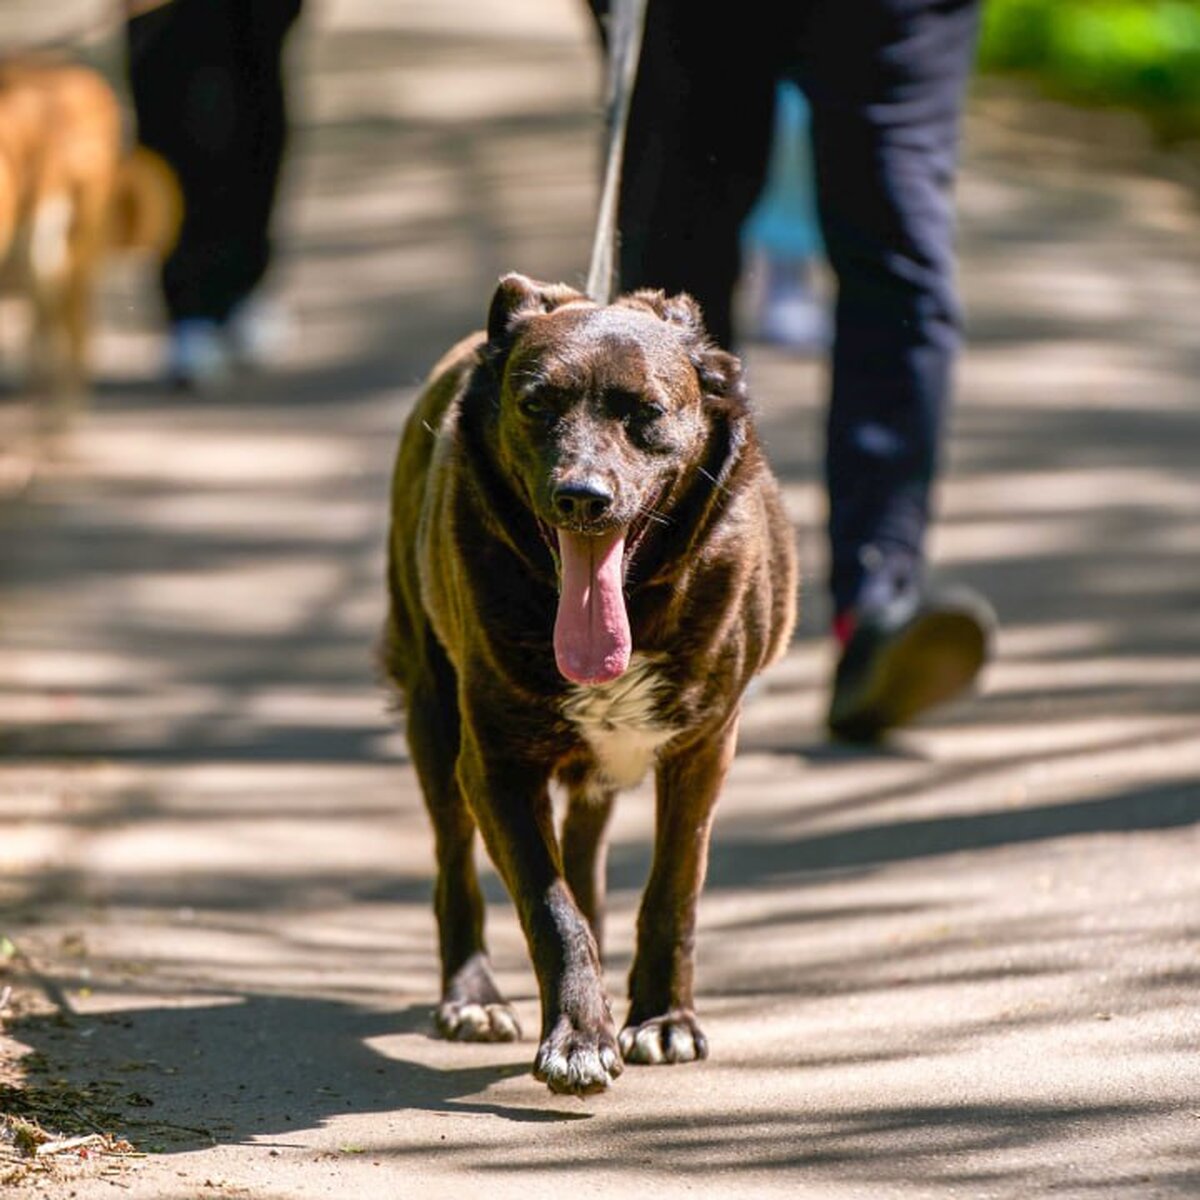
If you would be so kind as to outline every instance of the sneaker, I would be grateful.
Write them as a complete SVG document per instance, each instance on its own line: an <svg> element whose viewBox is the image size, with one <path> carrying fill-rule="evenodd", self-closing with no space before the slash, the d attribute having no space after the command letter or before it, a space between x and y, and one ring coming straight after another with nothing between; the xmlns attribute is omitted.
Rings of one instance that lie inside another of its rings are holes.
<svg viewBox="0 0 1200 1200"><path fill-rule="evenodd" d="M832 324L825 303L806 286L798 285L790 288L778 287L768 294L759 318L758 335L761 341L800 353L817 353L825 351L832 342Z"/></svg>
<svg viewBox="0 0 1200 1200"><path fill-rule="evenodd" d="M251 296L238 304L229 315L225 325L228 349L238 366L250 370L269 368L281 361L296 339L295 324L290 310L278 300L262 296Z"/></svg>
<svg viewBox="0 0 1200 1200"><path fill-rule="evenodd" d="M975 681L989 656L997 618L985 599L966 588L931 593L909 592L882 608L858 613L835 674L827 726L835 737L849 741L868 742L965 692Z"/></svg>
<svg viewBox="0 0 1200 1200"><path fill-rule="evenodd" d="M173 322L169 332L168 359L167 371L169 380L174 386L190 390L204 391L221 387L228 383L232 373L232 363L221 328L216 321L200 318L188 318Z"/></svg>
<svg viewBox="0 0 1200 1200"><path fill-rule="evenodd" d="M757 340L802 354L813 354L825 352L832 343L833 327L829 307L813 285L811 265L806 261L768 260L763 268L765 278L752 333Z"/></svg>

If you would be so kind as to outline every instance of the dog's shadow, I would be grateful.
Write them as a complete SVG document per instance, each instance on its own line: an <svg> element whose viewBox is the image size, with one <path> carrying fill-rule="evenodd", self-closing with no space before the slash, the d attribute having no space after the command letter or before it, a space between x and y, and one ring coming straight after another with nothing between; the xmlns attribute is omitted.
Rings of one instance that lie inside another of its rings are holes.
<svg viewBox="0 0 1200 1200"><path fill-rule="evenodd" d="M533 1046L460 1045L453 1049L464 1065L444 1069L395 1054L412 1035L428 1034L432 1027L430 1006L412 1006L397 1012L375 1011L334 1000L252 994L236 998L214 996L211 1006L137 1008L99 1015L29 1016L9 1022L8 1033L35 1053L26 1060L26 1086L35 1096L39 1088L64 1089L117 1116L119 1129L139 1148L175 1153L225 1143L297 1145L296 1135L346 1115L414 1111L487 1116L515 1122L555 1122L588 1119L589 1112L562 1109L530 1078L529 1105L480 1099L492 1085L529 1073Z"/></svg>

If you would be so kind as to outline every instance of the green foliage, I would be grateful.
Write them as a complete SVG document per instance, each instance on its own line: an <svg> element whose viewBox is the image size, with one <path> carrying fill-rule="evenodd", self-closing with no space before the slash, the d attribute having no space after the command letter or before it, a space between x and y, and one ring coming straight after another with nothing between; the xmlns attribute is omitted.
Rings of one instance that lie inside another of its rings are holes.
<svg viewBox="0 0 1200 1200"><path fill-rule="evenodd" d="M1090 103L1130 106L1145 109L1168 126L1185 124L1200 129L1200 0L986 0L980 57L983 70L1029 74L1062 95Z"/></svg>

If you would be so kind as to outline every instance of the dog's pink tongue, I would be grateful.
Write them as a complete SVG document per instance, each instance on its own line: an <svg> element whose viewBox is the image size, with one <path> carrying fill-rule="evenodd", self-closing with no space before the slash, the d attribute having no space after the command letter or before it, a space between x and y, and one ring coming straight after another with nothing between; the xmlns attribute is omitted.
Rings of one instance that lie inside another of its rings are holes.
<svg viewBox="0 0 1200 1200"><path fill-rule="evenodd" d="M598 684L618 678L628 668L631 651L631 634L623 593L623 572L624 534L619 532L593 537L586 537L559 530L558 538L562 569L561 588L554 632L554 646L558 668L565 678L578 684Z"/></svg>

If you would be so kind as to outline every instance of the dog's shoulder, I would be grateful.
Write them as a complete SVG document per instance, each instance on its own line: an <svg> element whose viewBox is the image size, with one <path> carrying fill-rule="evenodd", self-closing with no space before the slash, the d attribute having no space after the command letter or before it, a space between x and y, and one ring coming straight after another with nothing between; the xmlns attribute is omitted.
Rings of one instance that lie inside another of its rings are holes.
<svg viewBox="0 0 1200 1200"><path fill-rule="evenodd" d="M477 331L461 339L453 346L435 363L428 375L427 392L446 386L458 387L480 361L480 352L485 343L486 337L482 331Z"/></svg>
<svg viewBox="0 0 1200 1200"><path fill-rule="evenodd" d="M715 561L734 561L743 580L741 604L743 631L752 626L757 632L755 649L756 671L779 658L788 645L796 622L799 595L799 575L795 531L786 511L783 494L756 433L752 431L743 462L729 483L734 495L724 519L716 522L707 554Z"/></svg>
<svg viewBox="0 0 1200 1200"><path fill-rule="evenodd" d="M407 418L394 463L391 493L391 527L389 539L389 576L392 592L393 624L403 618L412 629L437 613L443 621L452 605L444 597L435 603L429 590L435 587L440 552L452 541L452 514L459 473L454 464L463 398L478 384L479 373L484 369L485 334L476 333L463 338L439 359L429 374Z"/></svg>
<svg viewBox="0 0 1200 1200"><path fill-rule="evenodd" d="M401 438L395 466L393 494L395 502L402 501L404 492L423 489L426 472L439 444L452 433L458 414L459 404L481 362L485 341L483 333L476 333L464 338L439 359L427 377L408 417Z"/></svg>
<svg viewBox="0 0 1200 1200"><path fill-rule="evenodd" d="M482 333L477 332L462 339L441 357L431 370L408 422L409 432L415 428L426 433L439 431L448 415L453 420L456 415L457 405L481 363L485 338Z"/></svg>

